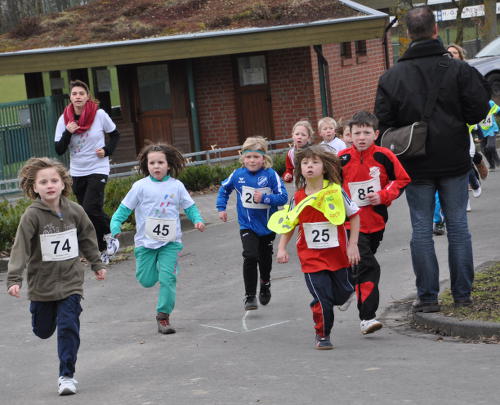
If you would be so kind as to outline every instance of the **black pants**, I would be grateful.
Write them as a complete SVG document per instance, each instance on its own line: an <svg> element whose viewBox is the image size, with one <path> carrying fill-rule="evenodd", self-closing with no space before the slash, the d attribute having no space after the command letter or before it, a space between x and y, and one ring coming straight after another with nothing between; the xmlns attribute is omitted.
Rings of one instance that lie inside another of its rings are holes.
<svg viewBox="0 0 500 405"><path fill-rule="evenodd" d="M103 238L104 235L110 233L110 218L105 214L103 209L104 201L104 191L108 176L101 174L91 174L91 175L79 177L73 177L73 184L72 189L79 203L85 210L95 228L99 250L101 251L106 249L106 244Z"/></svg>
<svg viewBox="0 0 500 405"><path fill-rule="evenodd" d="M369 320L375 318L379 303L379 292L378 285L380 277L380 266L375 256L375 254L383 238L384 230L369 234L359 232L358 247L361 259L358 265L352 267L352 273L357 299L357 304L359 312L359 318L362 320Z"/></svg>
<svg viewBox="0 0 500 405"><path fill-rule="evenodd" d="M490 166L490 169L494 169L498 165L500 165L500 158L497 152L496 147L496 136L489 136L481 138L481 149L487 160Z"/></svg>
<svg viewBox="0 0 500 405"><path fill-rule="evenodd" d="M275 236L275 232L261 237L251 230L243 229L240 232L243 248L243 275L246 295L256 295L258 276L258 270L260 273L260 278L262 282L266 282L270 281L270 275L272 267L273 243Z"/></svg>

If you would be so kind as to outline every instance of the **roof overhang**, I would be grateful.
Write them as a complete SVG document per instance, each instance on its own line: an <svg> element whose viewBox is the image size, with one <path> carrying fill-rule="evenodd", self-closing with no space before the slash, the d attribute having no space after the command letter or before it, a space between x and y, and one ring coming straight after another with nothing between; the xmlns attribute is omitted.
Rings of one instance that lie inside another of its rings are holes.
<svg viewBox="0 0 500 405"><path fill-rule="evenodd" d="M101 66L119 65L192 58L290 48L376 38L382 38L388 15L348 0L341 0L346 5L365 14L360 16L262 28L251 28L216 31L114 42L39 49L0 53L0 75L63 70Z"/></svg>

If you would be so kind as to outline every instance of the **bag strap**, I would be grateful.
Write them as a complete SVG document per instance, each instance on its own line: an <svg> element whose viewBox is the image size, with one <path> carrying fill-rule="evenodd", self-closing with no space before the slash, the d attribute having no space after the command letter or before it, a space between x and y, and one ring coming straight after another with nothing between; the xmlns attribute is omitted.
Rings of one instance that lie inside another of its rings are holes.
<svg viewBox="0 0 500 405"><path fill-rule="evenodd" d="M426 102L423 113L422 117L422 121L427 122L430 118L434 109L440 89L442 88L444 74L449 66L449 58L439 61L436 68L436 73L434 82Z"/></svg>

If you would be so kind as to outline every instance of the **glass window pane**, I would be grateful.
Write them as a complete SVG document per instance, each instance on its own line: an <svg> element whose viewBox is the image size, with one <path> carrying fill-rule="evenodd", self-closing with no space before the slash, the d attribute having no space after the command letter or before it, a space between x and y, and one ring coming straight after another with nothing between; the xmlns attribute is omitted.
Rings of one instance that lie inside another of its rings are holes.
<svg viewBox="0 0 500 405"><path fill-rule="evenodd" d="M240 86L267 84L267 77L265 55L255 55L253 56L246 56L238 58L238 66L239 78Z"/></svg>
<svg viewBox="0 0 500 405"><path fill-rule="evenodd" d="M141 107L141 112L171 108L171 92L169 83L168 66L167 64L160 64L156 65L151 65L139 66L137 69L140 101Z"/></svg>

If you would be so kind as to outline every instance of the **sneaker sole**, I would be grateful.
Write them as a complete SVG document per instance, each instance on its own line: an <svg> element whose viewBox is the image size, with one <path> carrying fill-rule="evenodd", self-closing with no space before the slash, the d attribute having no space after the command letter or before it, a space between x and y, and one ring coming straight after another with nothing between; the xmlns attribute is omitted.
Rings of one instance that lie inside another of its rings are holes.
<svg viewBox="0 0 500 405"><path fill-rule="evenodd" d="M370 334L375 332L379 330L383 327L383 324L379 323L380 324L375 324L371 326L367 329L361 332L364 335Z"/></svg>
<svg viewBox="0 0 500 405"><path fill-rule="evenodd" d="M252 310L257 310L258 308L258 306L256 305L254 306L245 306L245 310L247 311Z"/></svg>
<svg viewBox="0 0 500 405"><path fill-rule="evenodd" d="M269 303L271 299L271 297L267 298L268 297L264 298L261 298L259 295L259 300L260 304L264 306L268 304L269 304Z"/></svg>
<svg viewBox="0 0 500 405"><path fill-rule="evenodd" d="M172 334L176 333L176 330L171 328L169 329L164 330L158 329L158 333L163 334Z"/></svg>
<svg viewBox="0 0 500 405"><path fill-rule="evenodd" d="M317 350L331 350L335 347L331 346L315 346L314 348Z"/></svg>
<svg viewBox="0 0 500 405"><path fill-rule="evenodd" d="M59 395L61 396L72 395L76 394L76 390L73 390L67 387L62 390L58 391Z"/></svg>

